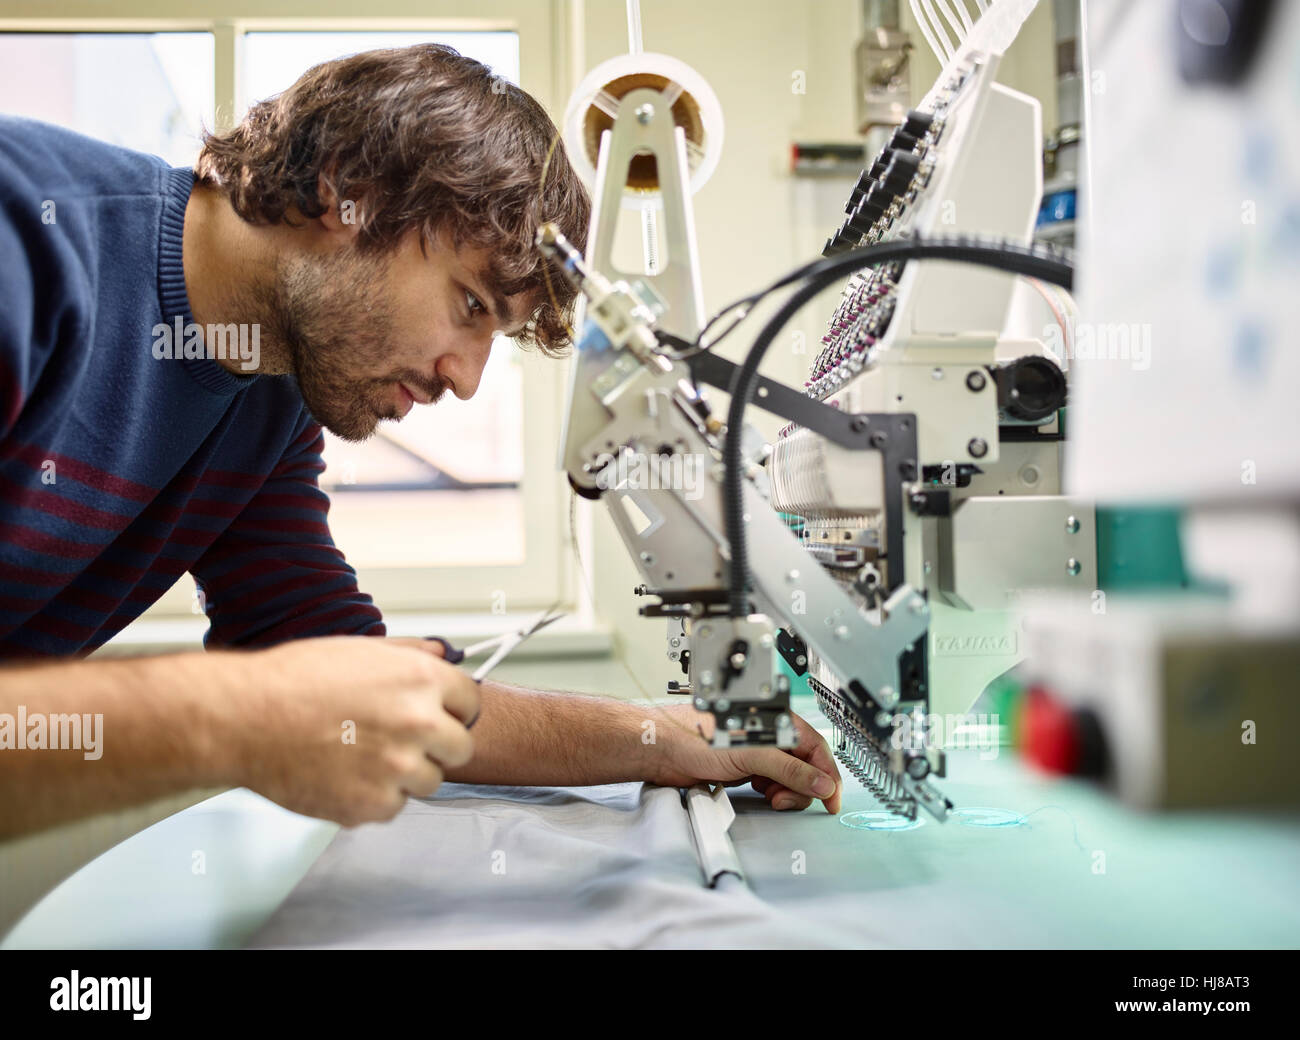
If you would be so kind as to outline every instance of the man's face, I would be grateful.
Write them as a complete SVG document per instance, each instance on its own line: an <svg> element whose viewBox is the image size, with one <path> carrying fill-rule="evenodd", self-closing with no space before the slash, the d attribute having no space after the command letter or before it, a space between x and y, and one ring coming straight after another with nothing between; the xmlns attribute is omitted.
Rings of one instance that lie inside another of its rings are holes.
<svg viewBox="0 0 1300 1040"><path fill-rule="evenodd" d="M493 298L485 277L487 252L466 247L454 252L446 240L422 253L418 233L412 231L390 254L362 255L351 244L326 251L304 251L281 257L265 305L268 327L288 349L303 398L316 420L344 440L359 441L371 436L380 420L401 420L416 403L434 403L448 390L464 401L475 394L495 335L516 333L528 316L521 297Z"/></svg>

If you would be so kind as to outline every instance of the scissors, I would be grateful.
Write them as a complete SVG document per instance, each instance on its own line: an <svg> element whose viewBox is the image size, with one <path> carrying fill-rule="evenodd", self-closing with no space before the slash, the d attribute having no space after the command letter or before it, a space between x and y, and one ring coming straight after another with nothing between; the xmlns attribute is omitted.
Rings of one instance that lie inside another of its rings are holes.
<svg viewBox="0 0 1300 1040"><path fill-rule="evenodd" d="M542 629L565 616L564 611L556 611L553 606L545 609L532 623L521 628L468 646L462 649L452 646L447 640L440 637L426 637L431 641L439 643L443 649L443 659L451 664L458 664L495 646L495 650L470 676L477 683L482 683L490 672L523 642ZM470 729L477 720L477 716L465 727Z"/></svg>

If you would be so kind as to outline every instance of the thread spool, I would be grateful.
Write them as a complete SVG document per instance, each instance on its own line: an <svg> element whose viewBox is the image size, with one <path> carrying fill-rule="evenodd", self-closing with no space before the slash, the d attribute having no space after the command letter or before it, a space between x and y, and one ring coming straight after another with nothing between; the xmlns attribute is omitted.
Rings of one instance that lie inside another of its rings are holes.
<svg viewBox="0 0 1300 1040"><path fill-rule="evenodd" d="M723 142L723 116L716 94L700 74L681 61L665 54L642 53L617 56L595 67L583 79L567 104L564 120L564 136L573 166L589 186L594 184L601 136L614 125L613 106L634 89L647 88L674 95L671 107L675 124L683 130L687 143L687 162L692 195L700 189L716 169ZM623 205L631 210L661 207L655 158L650 155L635 156L630 163Z"/></svg>

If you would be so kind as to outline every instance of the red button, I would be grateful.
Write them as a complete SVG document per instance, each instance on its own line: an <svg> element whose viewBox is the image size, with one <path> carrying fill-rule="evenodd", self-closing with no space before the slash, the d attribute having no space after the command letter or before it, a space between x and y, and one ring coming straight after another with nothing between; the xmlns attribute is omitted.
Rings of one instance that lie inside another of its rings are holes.
<svg viewBox="0 0 1300 1040"><path fill-rule="evenodd" d="M1027 691L1023 704L1021 722L1022 753L1032 762L1044 770L1060 774L1072 774L1078 771L1082 756L1082 742L1078 724L1071 710L1040 687L1034 686Z"/></svg>

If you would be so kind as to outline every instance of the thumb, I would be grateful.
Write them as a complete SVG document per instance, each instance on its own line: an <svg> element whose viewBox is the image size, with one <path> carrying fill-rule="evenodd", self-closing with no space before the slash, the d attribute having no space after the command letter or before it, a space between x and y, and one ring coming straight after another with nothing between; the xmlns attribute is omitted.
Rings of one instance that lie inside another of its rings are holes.
<svg viewBox="0 0 1300 1040"><path fill-rule="evenodd" d="M787 752L772 748L754 749L744 760L744 768L750 773L771 779L793 791L814 798L824 799L833 796L836 791L836 780L831 775Z"/></svg>

